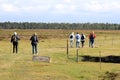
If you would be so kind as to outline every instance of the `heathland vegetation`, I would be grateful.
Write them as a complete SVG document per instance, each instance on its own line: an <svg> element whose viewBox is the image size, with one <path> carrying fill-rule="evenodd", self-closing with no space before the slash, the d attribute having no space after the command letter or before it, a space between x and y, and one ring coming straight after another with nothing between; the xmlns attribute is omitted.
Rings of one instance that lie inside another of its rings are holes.
<svg viewBox="0 0 120 80"><path fill-rule="evenodd" d="M53 80L119 80L120 78L120 63L108 62L101 62L92 60L92 62L90 61L82 61L83 57L80 56L89 56L93 57L92 59L95 57L100 57L112 56L110 55L119 57L120 55L120 31L118 30L95 30L93 31L95 32L97 36L95 40L95 48L89 48L88 43L88 34L94 30L68 30L55 29L57 30L49 29L1 29L0 32L0 66L0 79L3 80ZM66 51L66 46L69 35L72 32L77 32L81 33L82 32L86 35L85 46L84 48L79 48L79 62L76 62L76 48L69 48L69 58L67 58ZM35 32L38 34L39 42L38 44L39 56L48 56L52 59L51 63L47 63L33 62L32 59L31 47L30 40L30 36ZM10 43L10 39L11 35L15 32L17 32L21 39L19 43L19 49L18 54L13 54L12 51L12 44Z"/></svg>

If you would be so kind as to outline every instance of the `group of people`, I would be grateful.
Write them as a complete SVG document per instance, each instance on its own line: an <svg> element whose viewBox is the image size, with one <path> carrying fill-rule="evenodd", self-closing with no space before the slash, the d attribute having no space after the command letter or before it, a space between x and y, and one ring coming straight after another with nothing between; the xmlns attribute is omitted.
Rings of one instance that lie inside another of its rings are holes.
<svg viewBox="0 0 120 80"><path fill-rule="evenodd" d="M17 33L18 32L14 32L14 33L11 37L11 42L13 45L13 53L16 53L17 55L18 51L18 42L20 39L20 38ZM35 54L38 55L37 45L38 41L37 33L34 33L31 37L30 39L32 47L32 54L35 55Z"/></svg>
<svg viewBox="0 0 120 80"><path fill-rule="evenodd" d="M86 37L84 33L81 33L81 35L77 32L75 36L74 33L75 32L72 32L69 37L70 39L70 47L73 48L74 46L74 41L76 38L76 48L78 48L82 47L83 49L85 41ZM94 41L96 37L96 35L93 31L91 34L90 32L89 39L89 47L92 47L93 49L94 45ZM81 47L80 45L81 42Z"/></svg>
<svg viewBox="0 0 120 80"><path fill-rule="evenodd" d="M82 47L83 49L84 45L86 36L85 37L84 33L81 33L81 35L77 32L75 36L73 31L72 34L71 32L69 39L70 37L70 46L71 48L74 47L74 41L76 38L76 48L78 48ZM38 51L37 46L38 40L37 33L34 33L30 38L31 43L32 47L32 53L33 55L38 54ZM14 33L11 37L11 42L13 45L13 53L18 53L18 43L20 39L20 38L17 33L18 32L14 32ZM89 47L92 47L93 49L94 45L94 40L96 37L95 33L93 31L91 34L90 32L89 39ZM80 43L81 41L81 45L80 47Z"/></svg>

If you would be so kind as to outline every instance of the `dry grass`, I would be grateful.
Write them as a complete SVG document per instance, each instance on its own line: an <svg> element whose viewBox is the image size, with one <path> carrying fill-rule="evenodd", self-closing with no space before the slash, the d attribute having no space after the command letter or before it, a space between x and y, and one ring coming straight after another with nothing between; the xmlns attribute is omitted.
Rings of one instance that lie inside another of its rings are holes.
<svg viewBox="0 0 120 80"><path fill-rule="evenodd" d="M1 30L0 35L0 46L1 44L0 53L0 79L3 80L50 80L98 80L100 75L104 74L106 71L115 72L120 72L120 64L114 63L102 63L101 70L100 69L100 63L98 62L81 62L77 63L76 60L76 48L69 49L69 59L67 59L66 52L66 41L70 33L70 32L74 31L75 32L84 32L87 36L88 38L88 35L92 30L91 31L85 30L40 30ZM88 47L88 39L87 37L86 40L85 46L84 48L80 48L79 53L81 55L99 56L99 51L101 51L102 55L102 56L115 55L120 56L120 49L119 51L120 45L120 31L98 31L98 30L94 32L97 34L96 42L95 44L96 48L92 48L94 49ZM40 39L39 46L38 44L39 52L39 56L49 56L52 58L52 62L50 63L44 63L34 62L32 61L31 46L29 39L30 37L34 32L37 32ZM19 53L17 54L12 54L12 45L10 42L10 35L13 34L14 31L18 32L21 38L21 40L19 44ZM111 39L114 38L114 40Z"/></svg>

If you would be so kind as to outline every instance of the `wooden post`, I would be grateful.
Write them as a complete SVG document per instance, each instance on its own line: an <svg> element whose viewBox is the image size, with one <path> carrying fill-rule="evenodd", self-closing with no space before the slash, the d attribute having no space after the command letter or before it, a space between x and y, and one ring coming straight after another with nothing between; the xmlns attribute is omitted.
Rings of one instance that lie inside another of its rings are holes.
<svg viewBox="0 0 120 80"><path fill-rule="evenodd" d="M112 49L113 47L113 37L112 39Z"/></svg>
<svg viewBox="0 0 120 80"><path fill-rule="evenodd" d="M67 58L69 58L69 50L68 39L67 42Z"/></svg>
<svg viewBox="0 0 120 80"><path fill-rule="evenodd" d="M120 45L120 37L119 39L119 47Z"/></svg>
<svg viewBox="0 0 120 80"><path fill-rule="evenodd" d="M78 49L76 49L76 61L79 62L79 58Z"/></svg>
<svg viewBox="0 0 120 80"><path fill-rule="evenodd" d="M106 38L106 34L104 37L103 44L105 44Z"/></svg>
<svg viewBox="0 0 120 80"><path fill-rule="evenodd" d="M100 67L100 71L101 69L101 51L99 51L99 57Z"/></svg>

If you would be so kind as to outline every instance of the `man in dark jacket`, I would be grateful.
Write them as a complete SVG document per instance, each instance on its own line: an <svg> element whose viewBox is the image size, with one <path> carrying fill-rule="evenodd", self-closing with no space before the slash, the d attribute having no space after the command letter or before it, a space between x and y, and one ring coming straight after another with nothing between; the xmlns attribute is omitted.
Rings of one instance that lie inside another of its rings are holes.
<svg viewBox="0 0 120 80"><path fill-rule="evenodd" d="M30 41L31 39L32 51L33 55L36 54L38 55L37 45L38 41L37 33L35 33L31 36Z"/></svg>
<svg viewBox="0 0 120 80"><path fill-rule="evenodd" d="M14 52L18 53L18 42L20 39L16 32L15 31L11 38L11 43L13 43L13 53L16 53Z"/></svg>

